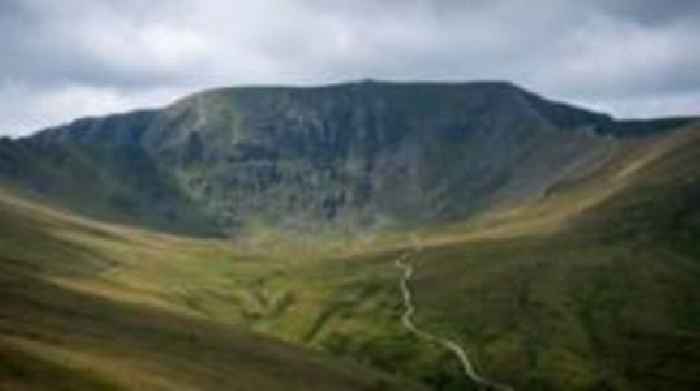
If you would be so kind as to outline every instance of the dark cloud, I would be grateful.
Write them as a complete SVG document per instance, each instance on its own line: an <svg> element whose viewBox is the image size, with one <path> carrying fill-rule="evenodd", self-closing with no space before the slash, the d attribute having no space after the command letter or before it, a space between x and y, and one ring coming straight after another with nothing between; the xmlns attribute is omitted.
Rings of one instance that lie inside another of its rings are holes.
<svg viewBox="0 0 700 391"><path fill-rule="evenodd" d="M700 18L700 3L696 0L680 0L670 1L648 0L594 0L589 3L597 8L603 13L611 14L613 17L630 20L638 23L650 26L657 26L681 22L686 22L697 23L698 18Z"/></svg>
<svg viewBox="0 0 700 391"><path fill-rule="evenodd" d="M71 0L7 0L0 3L0 37L3 49L0 65L0 132L18 134L78 116L164 104L181 95L213 86L258 83L315 84L362 78L442 80L509 79L543 94L591 106L625 116L642 116L700 112L700 51L694 50L698 45L700 2L637 0L604 1L544 0L535 1L481 0L360 0L345 2L315 0L201 1Z"/></svg>

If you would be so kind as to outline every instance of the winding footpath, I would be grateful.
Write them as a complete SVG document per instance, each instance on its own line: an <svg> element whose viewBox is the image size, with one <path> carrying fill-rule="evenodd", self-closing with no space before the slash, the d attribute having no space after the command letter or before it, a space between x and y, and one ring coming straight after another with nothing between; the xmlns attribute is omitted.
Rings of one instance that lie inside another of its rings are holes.
<svg viewBox="0 0 700 391"><path fill-rule="evenodd" d="M412 253L406 253L395 260L395 266L403 271L403 275L400 281L400 287L402 292L404 304L406 309L401 319L402 325L408 330L417 336L428 341L439 345L452 352L459 360L467 377L475 383L487 390L515 391L512 387L494 382L485 378L477 373L465 350L458 344L451 340L434 335L416 326L413 321L413 317L415 310L412 297L412 293L409 287L409 282L413 276L414 272L413 266L406 262L410 257Z"/></svg>

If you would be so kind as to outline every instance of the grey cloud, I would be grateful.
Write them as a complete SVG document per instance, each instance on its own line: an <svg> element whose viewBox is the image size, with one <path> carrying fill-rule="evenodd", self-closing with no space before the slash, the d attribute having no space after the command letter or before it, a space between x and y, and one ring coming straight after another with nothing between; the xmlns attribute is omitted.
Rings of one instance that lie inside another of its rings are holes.
<svg viewBox="0 0 700 391"><path fill-rule="evenodd" d="M697 1L660 2L649 0L592 1L556 0L523 1L513 0L399 0L338 2L317 0L200 1L70 0L11 0L0 3L0 37L3 47L0 70L0 108L0 132L17 134L82 115L166 104L177 95L215 86L243 84L317 84L369 77L398 80L420 79L429 80L509 79L545 95L590 105L621 115L650 116L661 114L694 112L693 97L700 95L700 52L697 48L700 26L694 22L700 8Z"/></svg>
<svg viewBox="0 0 700 391"><path fill-rule="evenodd" d="M700 2L693 0L680 0L670 1L648 0L594 0L589 3L598 8L604 13L608 13L615 17L635 21L641 24L652 26L657 26L671 23L684 22L692 22L697 23L698 18L700 18Z"/></svg>
<svg viewBox="0 0 700 391"><path fill-rule="evenodd" d="M158 15L149 21L141 16L140 8L129 9L110 2L86 2L69 0L60 2L41 0L11 1L0 6L0 32L5 45L4 55L0 60L0 67L5 75L25 82L51 85L76 83L100 86L119 86L123 88L142 88L177 83L185 72L198 67L196 61L175 61L169 64L167 58L158 58L153 40L158 38L147 34L172 34L174 39L181 38L178 34L184 35L176 26L176 21L169 19L169 15Z"/></svg>

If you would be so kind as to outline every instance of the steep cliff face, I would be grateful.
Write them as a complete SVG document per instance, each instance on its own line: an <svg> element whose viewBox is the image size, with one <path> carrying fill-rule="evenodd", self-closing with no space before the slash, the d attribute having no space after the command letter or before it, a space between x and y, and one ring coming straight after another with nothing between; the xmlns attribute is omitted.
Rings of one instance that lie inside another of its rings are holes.
<svg viewBox="0 0 700 391"><path fill-rule="evenodd" d="M77 121L67 126L48 130L0 149L0 159L13 160L18 168L50 161L51 168L18 175L0 169L2 175L25 183L51 197L63 193L43 184L58 174L72 176L77 172L94 170L93 177L71 179L74 184L91 188L97 194L106 193L93 202L103 211L163 226L235 232L251 224L309 231L332 228L392 227L464 218L494 205L536 197L561 179L582 174L615 153L619 141L639 129L657 130L682 125L685 120L624 124L604 115L545 100L509 83L485 82L454 84L361 82L313 88L233 88L207 91L187 97L164 109ZM57 153L68 156L64 159L50 157Z"/></svg>
<svg viewBox="0 0 700 391"><path fill-rule="evenodd" d="M480 83L457 85L425 84L389 84L368 82L311 89L271 88L224 89L202 93L179 102L162 112L154 125L144 134L144 145L151 154L173 168L183 189L200 202L226 226L236 226L257 219L284 226L315 226L321 222L369 226L461 217L501 197L523 197L536 194L554 181L570 166L598 159L611 144L606 138L584 131L585 123L576 124L582 129L560 129L532 106L541 103L533 96L506 83Z"/></svg>

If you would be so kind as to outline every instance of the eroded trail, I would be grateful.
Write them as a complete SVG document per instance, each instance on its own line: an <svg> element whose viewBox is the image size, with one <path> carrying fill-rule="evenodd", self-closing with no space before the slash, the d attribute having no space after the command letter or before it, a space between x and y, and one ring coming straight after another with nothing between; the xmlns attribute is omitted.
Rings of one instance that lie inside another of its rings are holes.
<svg viewBox="0 0 700 391"><path fill-rule="evenodd" d="M419 337L426 340L439 345L452 352L459 360L467 377L482 388L488 390L492 390L515 391L511 386L500 384L485 378L477 373L465 350L458 344L451 340L437 336L419 328L413 323L413 316L415 312L415 308L413 302L412 293L409 286L409 282L413 276L414 270L412 265L407 262L412 253L406 253L396 259L395 264L403 273L400 283L404 304L406 309L401 319L402 325L408 330Z"/></svg>

